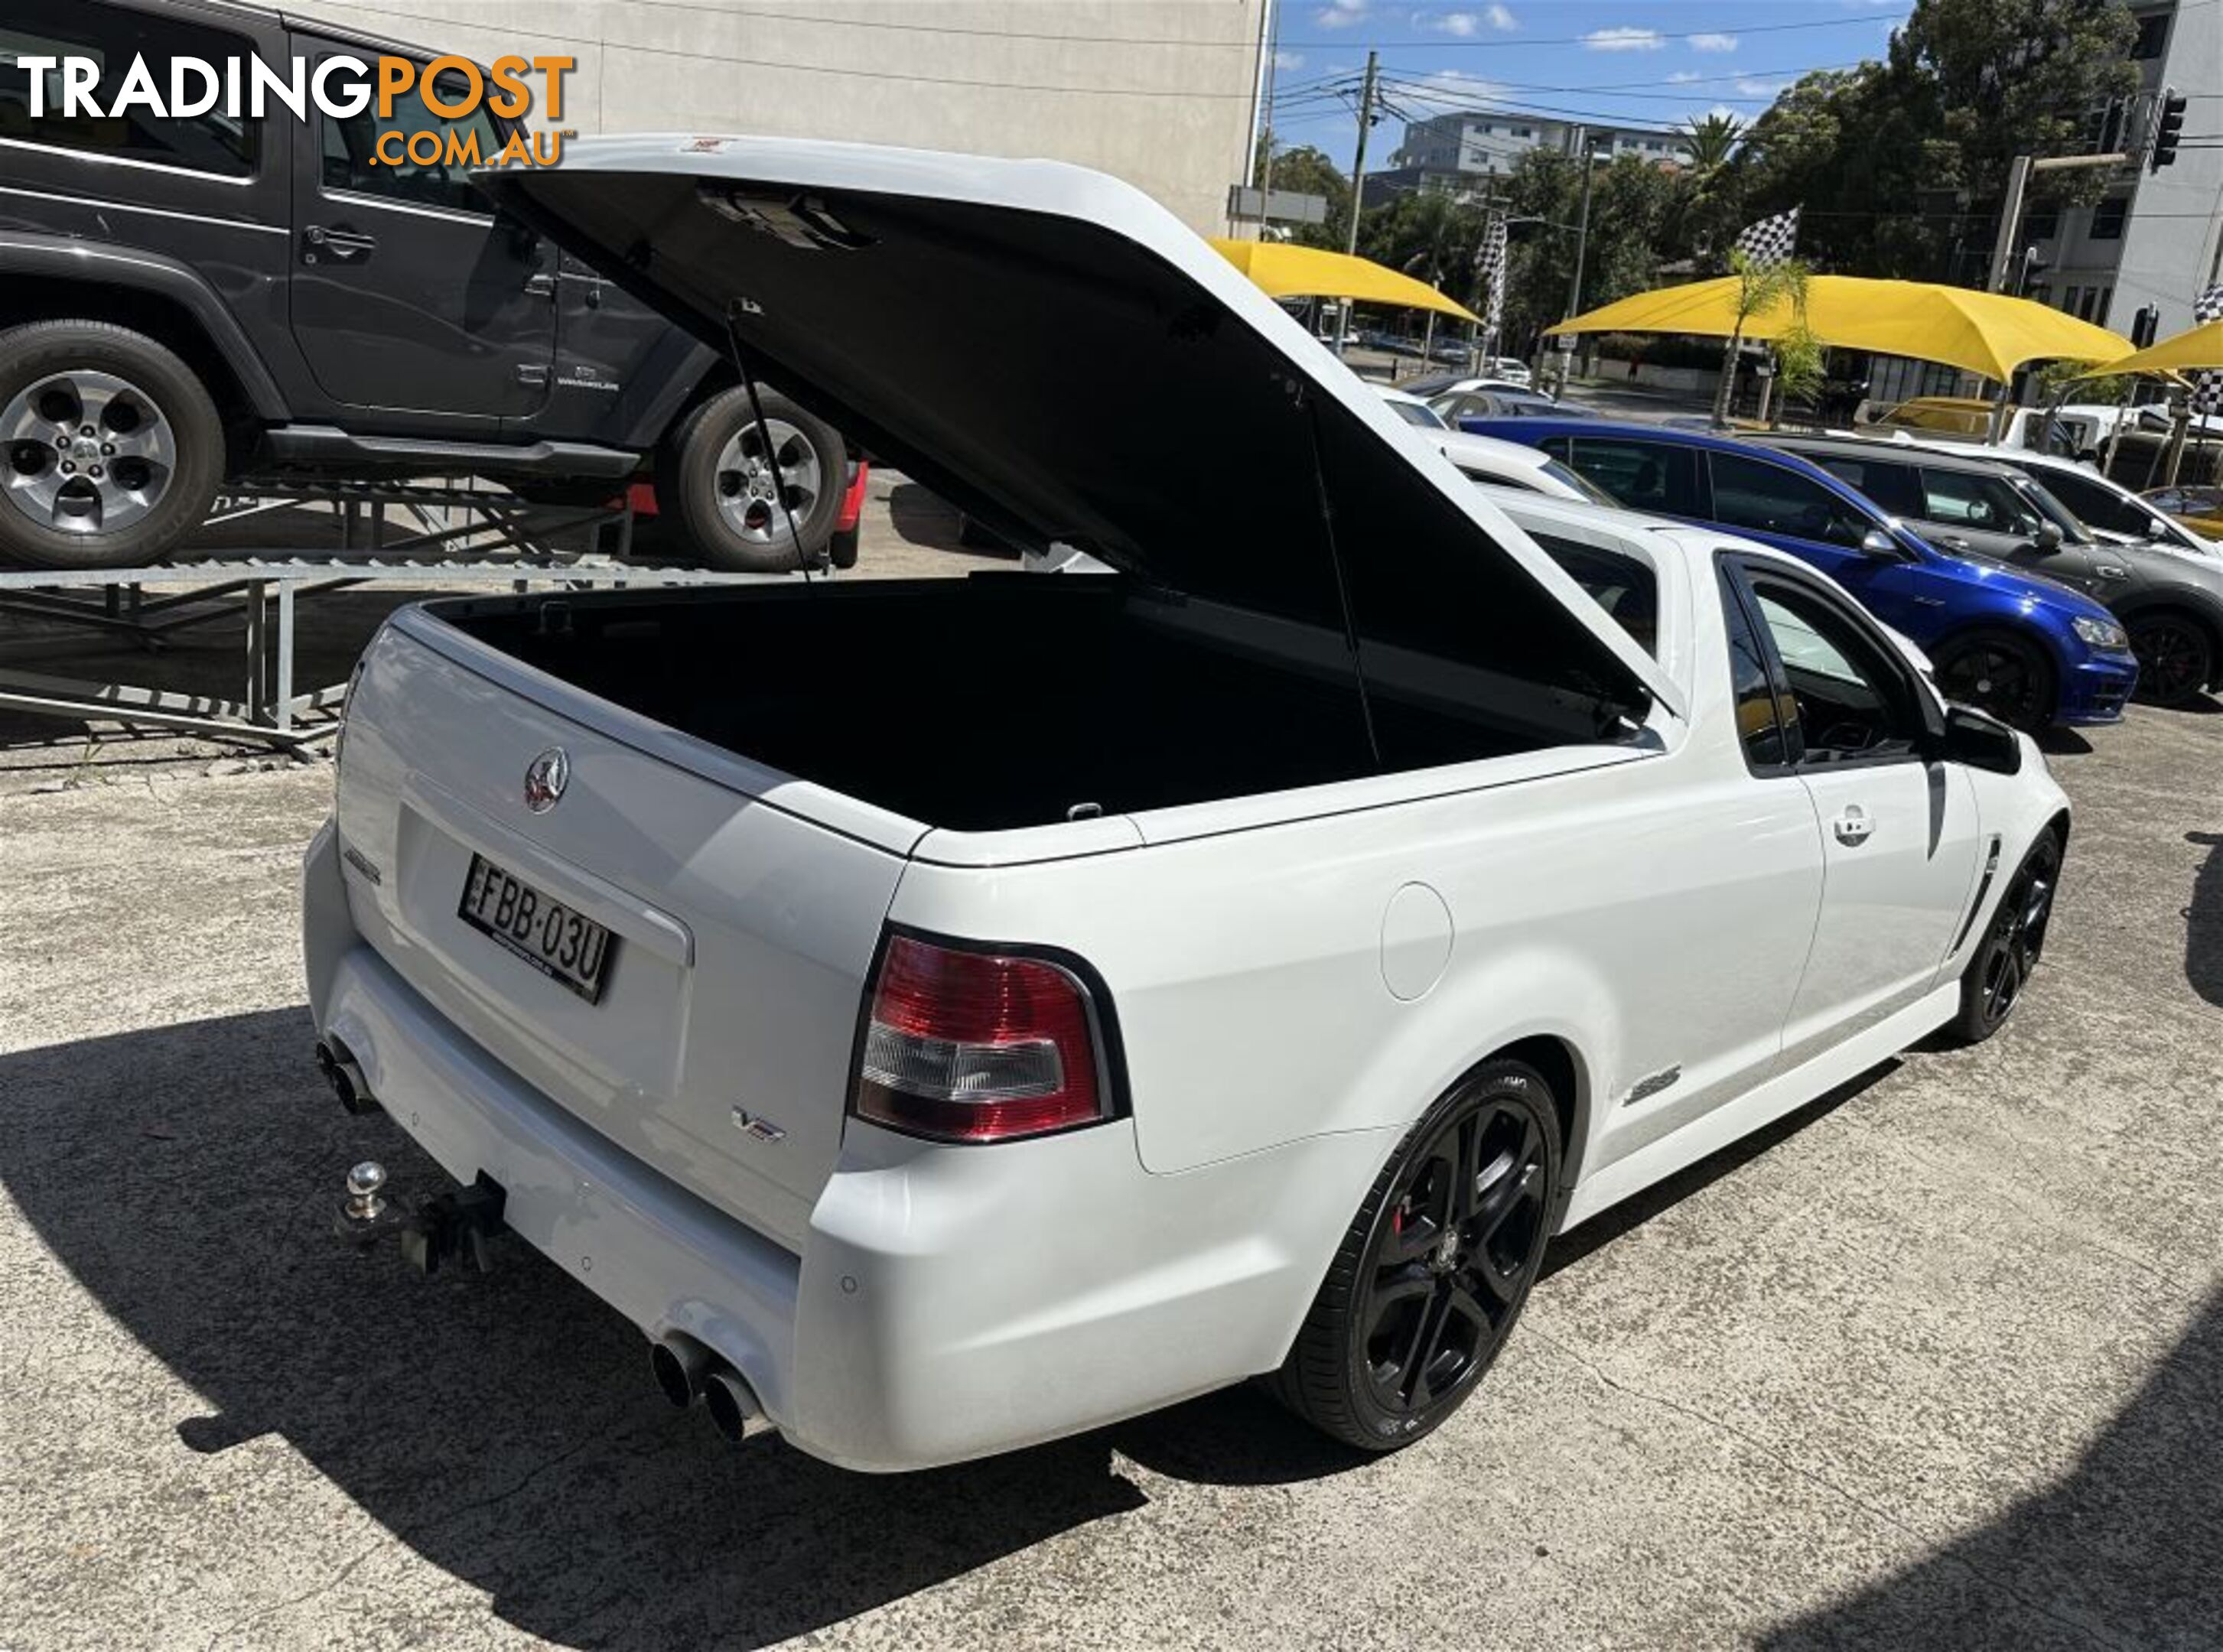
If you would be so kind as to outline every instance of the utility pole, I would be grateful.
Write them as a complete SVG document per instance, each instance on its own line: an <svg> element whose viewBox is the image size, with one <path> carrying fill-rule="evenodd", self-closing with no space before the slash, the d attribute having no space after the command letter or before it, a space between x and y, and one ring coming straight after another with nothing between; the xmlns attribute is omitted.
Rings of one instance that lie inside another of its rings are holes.
<svg viewBox="0 0 2223 1652"><path fill-rule="evenodd" d="M1376 91L1379 52L1369 50L1358 108L1357 142L1352 173L1351 201L1346 242L1346 253L1355 255L1363 195L1363 174Z"/></svg>
<svg viewBox="0 0 2223 1652"><path fill-rule="evenodd" d="M1565 317L1571 318L1581 313L1581 292L1586 254L1588 222L1591 199L1593 172L1596 154L1589 129L1578 126L1576 129L1583 159L1583 183L1577 229L1578 236L1577 253L1571 283ZM1563 394L1571 374L1574 349L1569 347L1561 350L1560 390ZM1571 337L1562 342L1571 346Z"/></svg>
<svg viewBox="0 0 2223 1652"><path fill-rule="evenodd" d="M1997 237L1987 273L1987 292L2004 292L2008 286L2008 273L2017 253L2025 198L2034 159L2028 155L2016 155L2011 164Z"/></svg>
<svg viewBox="0 0 2223 1652"><path fill-rule="evenodd" d="M2036 173L2120 166L2130 162L2130 155L2119 150L2100 154L2039 158L2025 154L2015 156L2011 164L1998 232L1987 274L1987 290L1996 294L2008 292L2011 269L2019 273L2024 263L2020 250L2021 221L2030 179ZM2000 439L2012 386L2011 379L2002 382L1996 396L1987 436L1993 443Z"/></svg>

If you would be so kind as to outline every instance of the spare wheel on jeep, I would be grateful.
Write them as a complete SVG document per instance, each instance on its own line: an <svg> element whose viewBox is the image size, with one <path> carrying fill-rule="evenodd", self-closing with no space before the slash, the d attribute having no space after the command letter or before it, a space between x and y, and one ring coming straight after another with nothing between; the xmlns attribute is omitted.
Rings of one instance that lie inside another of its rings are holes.
<svg viewBox="0 0 2223 1652"><path fill-rule="evenodd" d="M105 322L48 319L0 331L0 558L60 569L121 568L157 562L201 524L223 474L225 443L217 409L198 375L181 358L150 337Z"/></svg>
<svg viewBox="0 0 2223 1652"><path fill-rule="evenodd" d="M746 387L730 388L703 401L673 430L658 455L656 486L658 509L691 555L708 566L733 571L780 572L817 562L834 528L846 481L845 449L834 430L780 393L759 386L758 398L764 418L760 430Z"/></svg>

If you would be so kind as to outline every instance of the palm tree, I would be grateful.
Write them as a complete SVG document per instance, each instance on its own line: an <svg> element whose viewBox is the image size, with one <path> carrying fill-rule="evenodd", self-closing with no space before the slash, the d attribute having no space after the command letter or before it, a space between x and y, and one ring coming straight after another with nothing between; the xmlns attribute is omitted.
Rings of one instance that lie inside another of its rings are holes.
<svg viewBox="0 0 2223 1652"><path fill-rule="evenodd" d="M1728 164L1743 135L1743 124L1733 115L1716 112L1688 122L1678 135L1681 147L1689 158L1692 170L1709 176Z"/></svg>
<svg viewBox="0 0 2223 1652"><path fill-rule="evenodd" d="M1712 420L1718 428L1728 424L1741 335L1748 323L1781 303L1789 302L1798 327L1804 329L1809 273L1805 265L1795 260L1761 263L1752 261L1742 251L1731 251L1729 261L1736 286L1733 312L1733 330L1726 347Z"/></svg>

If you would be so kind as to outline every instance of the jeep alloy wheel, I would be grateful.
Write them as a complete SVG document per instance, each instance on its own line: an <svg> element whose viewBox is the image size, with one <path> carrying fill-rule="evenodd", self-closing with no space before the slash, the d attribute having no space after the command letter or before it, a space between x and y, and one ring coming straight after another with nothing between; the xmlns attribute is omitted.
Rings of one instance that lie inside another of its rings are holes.
<svg viewBox="0 0 2223 1652"><path fill-rule="evenodd" d="M39 525L61 533L97 534L126 528L159 506L174 476L177 444L171 422L155 399L139 386L114 374L80 367L45 377L18 392L0 411L0 440L8 453L3 492L9 503Z"/></svg>

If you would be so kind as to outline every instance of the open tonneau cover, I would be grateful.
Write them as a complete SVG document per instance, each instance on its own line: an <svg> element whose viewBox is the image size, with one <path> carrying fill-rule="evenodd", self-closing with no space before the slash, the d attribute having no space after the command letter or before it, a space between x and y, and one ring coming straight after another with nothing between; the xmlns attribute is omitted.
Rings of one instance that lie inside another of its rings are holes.
<svg viewBox="0 0 2223 1652"><path fill-rule="evenodd" d="M1023 546L1067 543L1163 588L1337 631L1349 619L1366 648L1444 662L1461 682L1505 682L1554 703L1571 737L1640 719L1649 697L1681 709L1676 688L1530 541L1299 324L1171 215L1124 183L1066 165L784 140L650 135L571 143L559 168L482 171L476 180L499 201L715 345L736 347L748 367L836 423L854 439Z"/></svg>

